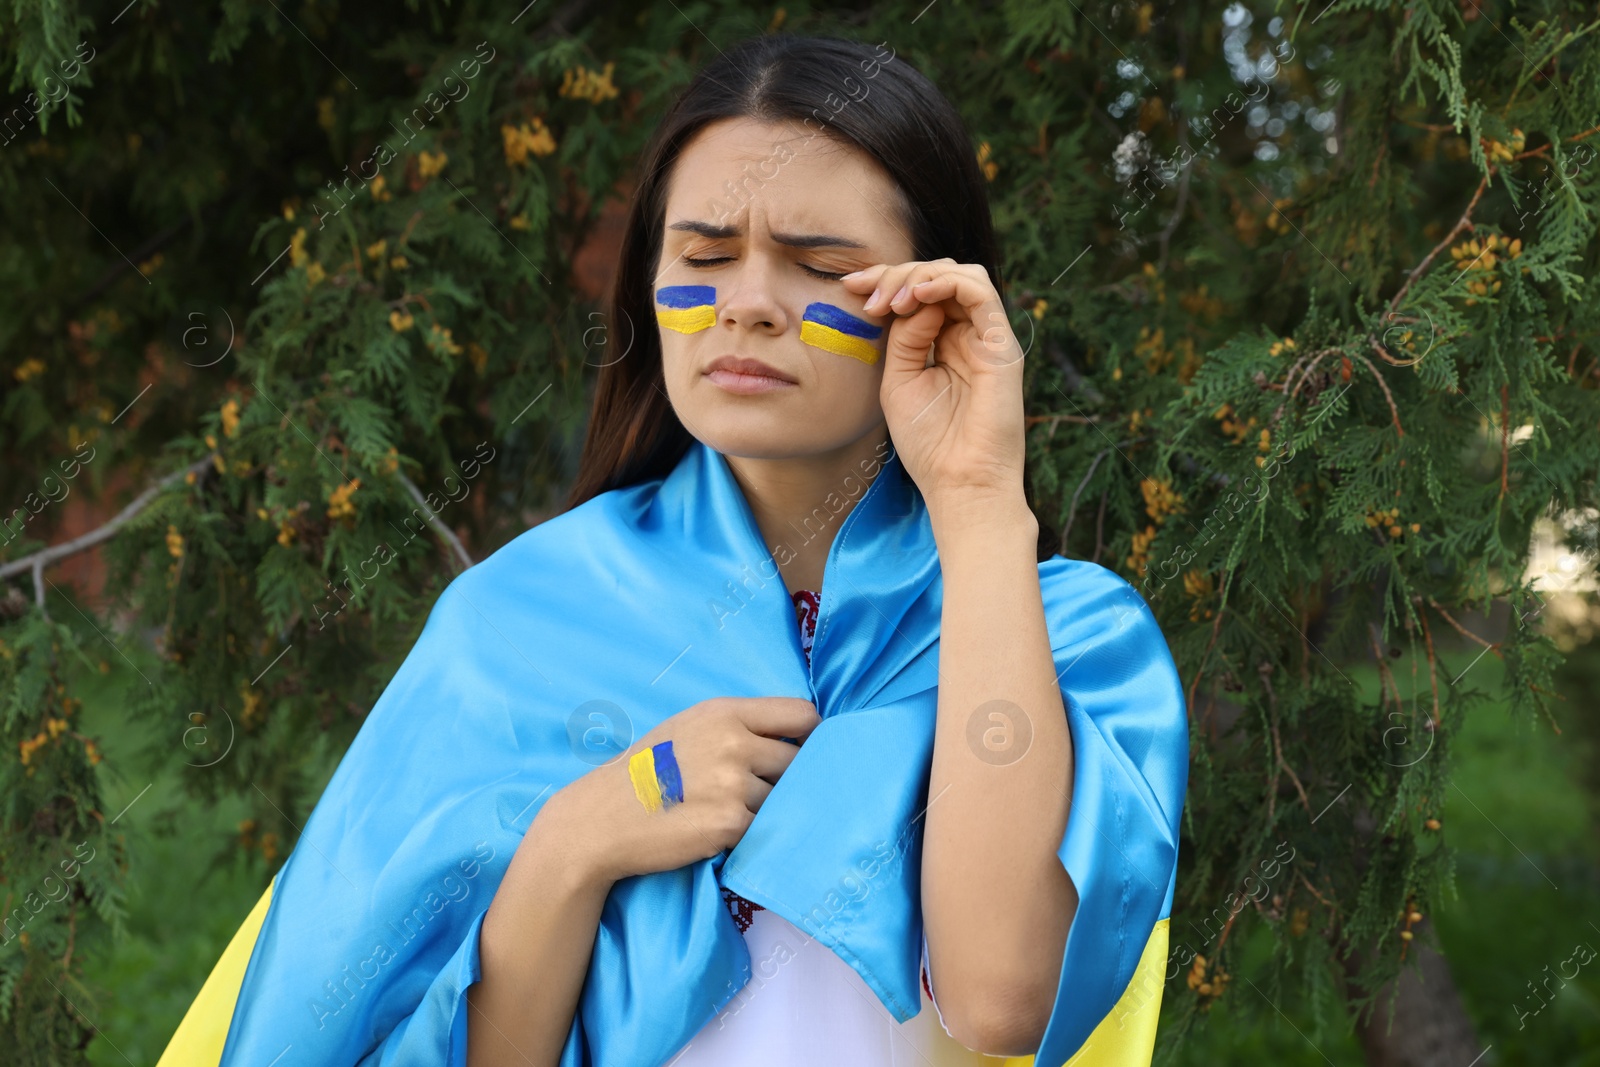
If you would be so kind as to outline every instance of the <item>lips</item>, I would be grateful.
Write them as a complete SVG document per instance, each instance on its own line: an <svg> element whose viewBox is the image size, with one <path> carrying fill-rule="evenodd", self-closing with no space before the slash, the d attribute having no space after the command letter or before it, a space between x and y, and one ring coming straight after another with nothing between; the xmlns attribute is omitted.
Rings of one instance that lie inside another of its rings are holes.
<svg viewBox="0 0 1600 1067"><path fill-rule="evenodd" d="M721 370L743 375L751 375L772 378L793 384L799 384L794 377L758 360L728 355L724 355L713 361L705 370L706 375Z"/></svg>

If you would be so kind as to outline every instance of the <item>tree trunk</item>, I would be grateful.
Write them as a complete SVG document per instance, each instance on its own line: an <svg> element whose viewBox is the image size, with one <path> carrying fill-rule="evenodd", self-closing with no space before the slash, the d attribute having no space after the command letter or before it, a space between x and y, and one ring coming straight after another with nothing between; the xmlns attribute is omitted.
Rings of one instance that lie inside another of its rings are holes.
<svg viewBox="0 0 1600 1067"><path fill-rule="evenodd" d="M1411 944L1420 964L1420 972L1408 964L1397 981L1399 990L1393 1004L1392 1024L1389 1004L1395 985L1386 986L1379 997L1358 1022L1355 1031L1364 1049L1367 1067L1467 1067L1478 1062L1484 1050L1454 984L1446 958L1422 942L1431 935L1431 920L1425 919L1412 927L1417 936Z"/></svg>

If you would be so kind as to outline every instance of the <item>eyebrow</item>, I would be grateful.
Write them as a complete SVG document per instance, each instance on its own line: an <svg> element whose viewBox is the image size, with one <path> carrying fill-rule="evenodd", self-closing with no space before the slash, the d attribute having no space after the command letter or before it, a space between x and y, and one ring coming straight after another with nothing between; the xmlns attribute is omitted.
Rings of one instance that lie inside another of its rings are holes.
<svg viewBox="0 0 1600 1067"><path fill-rule="evenodd" d="M773 232L769 235L776 243L795 248L814 248L837 247L863 249L868 247L860 242L843 236L826 234L802 234ZM666 229L688 232L712 239L723 239L739 236L743 231L736 225L721 225L695 220L685 220L669 224Z"/></svg>

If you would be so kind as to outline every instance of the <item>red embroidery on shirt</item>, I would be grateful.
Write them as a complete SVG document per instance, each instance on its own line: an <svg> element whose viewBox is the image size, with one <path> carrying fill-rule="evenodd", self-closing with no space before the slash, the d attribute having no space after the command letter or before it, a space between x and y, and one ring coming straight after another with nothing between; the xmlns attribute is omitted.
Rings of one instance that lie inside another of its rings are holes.
<svg viewBox="0 0 1600 1067"><path fill-rule="evenodd" d="M724 887L720 890L724 900L737 927L741 934L745 932L752 923L754 910L764 910L761 906L744 898L731 890Z"/></svg>
<svg viewBox="0 0 1600 1067"><path fill-rule="evenodd" d="M791 594L795 606L797 622L801 633L801 646L809 663L820 606L820 593L808 590L800 590ZM754 911L766 910L760 905L743 897L724 886L721 890L723 898L740 933L744 933L752 923Z"/></svg>
<svg viewBox="0 0 1600 1067"><path fill-rule="evenodd" d="M807 657L808 663L813 643L820 606L820 594L809 590L800 590L792 594L795 604L797 619L801 632L801 646Z"/></svg>

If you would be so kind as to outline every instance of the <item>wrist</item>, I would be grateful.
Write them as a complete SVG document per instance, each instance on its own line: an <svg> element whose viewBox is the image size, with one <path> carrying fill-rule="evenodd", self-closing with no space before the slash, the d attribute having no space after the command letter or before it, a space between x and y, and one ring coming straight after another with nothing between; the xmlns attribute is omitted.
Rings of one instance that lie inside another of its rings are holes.
<svg viewBox="0 0 1600 1067"><path fill-rule="evenodd" d="M604 835L596 832L596 822L585 813L583 790L578 787L597 772L590 772L555 792L539 811L524 840L546 860L548 867L575 891L606 891L623 876L609 859L615 850L607 847Z"/></svg>
<svg viewBox="0 0 1600 1067"><path fill-rule="evenodd" d="M1029 545L1036 544L1039 534L1039 524L1020 489L1007 490L973 490L951 491L927 500L927 504L934 535L941 552L970 543L989 544L1027 541Z"/></svg>

